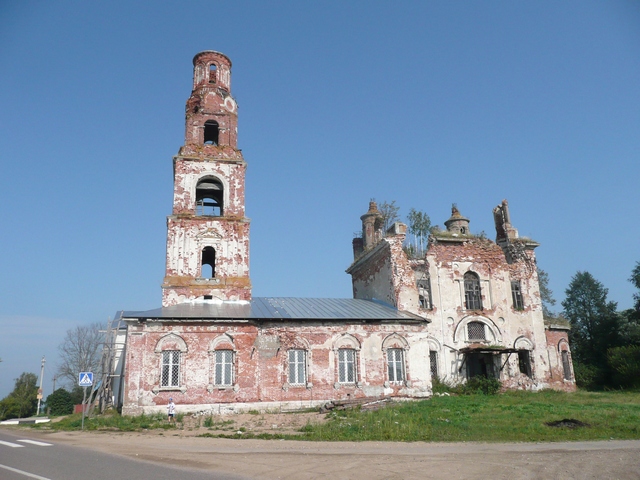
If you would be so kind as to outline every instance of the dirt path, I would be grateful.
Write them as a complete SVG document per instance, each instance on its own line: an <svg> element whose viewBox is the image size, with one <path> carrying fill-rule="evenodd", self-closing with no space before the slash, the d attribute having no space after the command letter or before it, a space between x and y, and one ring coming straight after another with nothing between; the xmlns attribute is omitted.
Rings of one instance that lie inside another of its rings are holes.
<svg viewBox="0 0 640 480"><path fill-rule="evenodd" d="M640 441L623 441L523 444L446 443L325 442L241 440L196 437L193 431L178 431L129 433L41 432L30 430L28 436L155 462L237 474L257 479L318 479L327 478L360 480L429 478L434 479L635 479L640 479Z"/></svg>

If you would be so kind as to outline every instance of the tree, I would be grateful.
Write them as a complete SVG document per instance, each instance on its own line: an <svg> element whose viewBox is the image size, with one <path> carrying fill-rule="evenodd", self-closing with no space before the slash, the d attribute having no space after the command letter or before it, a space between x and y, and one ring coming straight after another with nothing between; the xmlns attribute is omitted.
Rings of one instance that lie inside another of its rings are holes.
<svg viewBox="0 0 640 480"><path fill-rule="evenodd" d="M425 252L431 227L431 222L429 216L425 213L411 208L407 217L409 224L409 233L413 235L414 242L413 249L416 256L420 256Z"/></svg>
<svg viewBox="0 0 640 480"><path fill-rule="evenodd" d="M63 388L59 388L49 395L46 400L47 406L51 415L65 415L73 413L74 402L73 404L71 393Z"/></svg>
<svg viewBox="0 0 640 480"><path fill-rule="evenodd" d="M391 227L391 225L399 220L399 211L400 207L397 206L395 200L394 200L389 203L385 201L379 206L379 210L382 215L382 221L383 235L386 235L387 230Z"/></svg>
<svg viewBox="0 0 640 480"><path fill-rule="evenodd" d="M564 316L571 322L571 330L569 334L574 362L598 371L594 382L601 386L611 379L610 371L607 360L607 349L619 346L620 342L619 332L620 320L616 311L617 303L607 301L608 290L588 272L577 272L573 277L566 291L566 298L562 303Z"/></svg>
<svg viewBox="0 0 640 480"><path fill-rule="evenodd" d="M634 308L640 317L640 262L639 260L632 271L632 274L629 280L639 291L639 292L634 294L633 298L635 302Z"/></svg>
<svg viewBox="0 0 640 480"><path fill-rule="evenodd" d="M556 315L550 308L555 305L556 301L553 297L553 291L548 287L549 282L549 278L547 272L537 267L537 271L539 283L539 287L542 304L543 312L543 317L546 319L554 318Z"/></svg>
<svg viewBox="0 0 640 480"><path fill-rule="evenodd" d="M36 413L37 403L37 394L38 390L37 383L38 376L32 373L24 372L15 380L14 390L4 399L0 403L0 418L20 418L27 417Z"/></svg>
<svg viewBox="0 0 640 480"><path fill-rule="evenodd" d="M101 324L97 323L93 323L88 325L80 325L67 331L64 340L59 346L59 350L61 363L58 368L58 376L66 380L69 387L73 387L78 382L78 373L89 371L94 373L94 378L100 378L101 374L101 358L104 335L101 331Z"/></svg>

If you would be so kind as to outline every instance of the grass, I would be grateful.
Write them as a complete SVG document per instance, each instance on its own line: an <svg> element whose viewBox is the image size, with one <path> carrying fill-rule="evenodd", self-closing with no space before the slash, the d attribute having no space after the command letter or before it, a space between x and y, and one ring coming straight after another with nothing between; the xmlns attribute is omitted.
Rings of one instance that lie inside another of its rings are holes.
<svg viewBox="0 0 640 480"><path fill-rule="evenodd" d="M182 422L182 418L178 419L179 415L176 415L176 422L169 423L165 414L158 413L158 414L134 416L122 416L116 413L112 413L90 417L85 417L84 422L84 429L91 431L103 430L118 431L136 431L148 429L176 429L176 423ZM80 430L82 423L82 414L74 414L68 416L57 422L46 423L31 425L32 428L36 428L42 430Z"/></svg>
<svg viewBox="0 0 640 480"><path fill-rule="evenodd" d="M344 411L333 413L329 422L321 425L308 424L302 430L304 440L327 441L409 441L448 442L457 441L518 442L629 439L640 439L640 394L627 392L593 393L589 392L567 393L551 391L536 392L510 392L500 395L442 396L423 401L400 404L376 412ZM576 419L590 426L576 428L552 428L545 423L564 419Z"/></svg>
<svg viewBox="0 0 640 480"><path fill-rule="evenodd" d="M233 420L217 420L213 417L204 418L204 426L210 429L223 430L230 433L206 433L198 436L204 437L312 440L317 441L402 441L451 442L472 441L495 442L535 442L624 439L640 439L640 392L586 392L566 393L547 390L538 393L518 391L495 395L474 394L469 395L436 396L427 400L398 403L377 411L361 411L357 409L330 412L326 423L320 424L307 423L297 434L254 433L235 426ZM85 418L85 430L135 431L146 429L175 429L178 422L169 424L163 414L126 417L115 414ZM32 425L32 428L52 430L80 430L81 414L70 416L58 422ZM574 419L589 425L575 428L549 426L546 424L564 419Z"/></svg>

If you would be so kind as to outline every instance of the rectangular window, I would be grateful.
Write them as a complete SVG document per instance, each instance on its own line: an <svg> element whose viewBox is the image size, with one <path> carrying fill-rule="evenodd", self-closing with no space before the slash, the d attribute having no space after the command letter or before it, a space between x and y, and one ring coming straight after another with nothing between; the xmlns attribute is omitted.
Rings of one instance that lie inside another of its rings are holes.
<svg viewBox="0 0 640 480"><path fill-rule="evenodd" d="M511 288L513 304L513 308L517 310L523 310L524 306L522 294L520 281L511 281Z"/></svg>
<svg viewBox="0 0 640 480"><path fill-rule="evenodd" d="M430 370L432 378L438 378L438 366L437 362L438 358L437 351L431 350L430 353Z"/></svg>
<svg viewBox="0 0 640 480"><path fill-rule="evenodd" d="M356 382L356 353L354 349L338 349L338 357L339 383L344 383L351 384Z"/></svg>
<svg viewBox="0 0 640 480"><path fill-rule="evenodd" d="M561 351L563 368L564 379L567 380L571 380L571 370L570 365L569 356L567 351Z"/></svg>
<svg viewBox="0 0 640 480"><path fill-rule="evenodd" d="M388 364L388 374L390 382L403 382L405 378L404 366L403 353L402 349L393 348L387 350Z"/></svg>
<svg viewBox="0 0 640 480"><path fill-rule="evenodd" d="M233 385L233 351L229 350L217 350L215 353L215 367L214 384L217 386L229 386Z"/></svg>
<svg viewBox="0 0 640 480"><path fill-rule="evenodd" d="M179 387L180 355L180 351L162 351L161 385L163 387Z"/></svg>
<svg viewBox="0 0 640 480"><path fill-rule="evenodd" d="M524 374L530 377L532 376L531 370L530 353L528 350L519 350L518 355L519 369L520 373Z"/></svg>
<svg viewBox="0 0 640 480"><path fill-rule="evenodd" d="M289 350L288 354L289 366L289 384L294 385L306 385L306 350Z"/></svg>
<svg viewBox="0 0 640 480"><path fill-rule="evenodd" d="M431 288L430 279L429 277L417 280L418 293L419 295L419 300L421 308L427 309L429 310L433 309Z"/></svg>

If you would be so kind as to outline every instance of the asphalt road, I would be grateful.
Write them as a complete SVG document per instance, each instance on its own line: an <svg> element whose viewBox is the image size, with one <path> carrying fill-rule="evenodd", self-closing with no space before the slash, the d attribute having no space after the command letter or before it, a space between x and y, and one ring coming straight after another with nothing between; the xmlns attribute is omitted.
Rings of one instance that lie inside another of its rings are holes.
<svg viewBox="0 0 640 480"><path fill-rule="evenodd" d="M137 461L123 457L72 446L53 443L40 439L30 438L28 433L15 435L0 430L0 480L24 480L28 479L45 480L73 480L77 479L108 480L120 479L135 480L174 480L178 479L209 480L241 480L246 478L227 474L205 473L201 471L165 466L143 461Z"/></svg>

